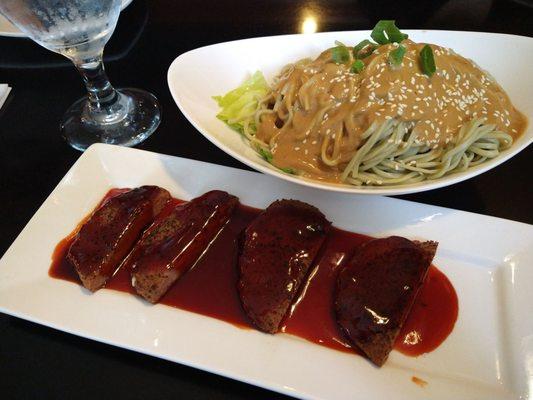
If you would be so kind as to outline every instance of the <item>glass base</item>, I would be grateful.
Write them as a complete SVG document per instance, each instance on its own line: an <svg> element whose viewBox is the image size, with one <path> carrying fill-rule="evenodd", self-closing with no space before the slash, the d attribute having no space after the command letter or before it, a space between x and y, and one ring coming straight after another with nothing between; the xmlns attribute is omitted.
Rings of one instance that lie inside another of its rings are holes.
<svg viewBox="0 0 533 400"><path fill-rule="evenodd" d="M90 103L87 97L78 100L66 112L61 123L61 131L64 138L71 146L78 150L83 151L93 143L103 143L127 146L133 146L140 143L150 136L157 128L161 119L160 106L155 96L148 92L142 90L130 88L117 89L117 98L112 104L105 106L96 106Z"/></svg>

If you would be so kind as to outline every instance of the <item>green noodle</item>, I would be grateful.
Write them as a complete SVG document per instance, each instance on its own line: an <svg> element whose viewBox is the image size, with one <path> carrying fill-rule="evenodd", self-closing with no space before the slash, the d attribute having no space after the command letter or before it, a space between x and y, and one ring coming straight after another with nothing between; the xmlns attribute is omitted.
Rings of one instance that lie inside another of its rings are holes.
<svg viewBox="0 0 533 400"><path fill-rule="evenodd" d="M375 185L382 186L414 183L426 180L433 180L452 173L464 171L497 156L511 145L513 140L509 134L496 130L494 125L485 125L483 117L466 123L461 127L455 143L450 143L444 148L432 149L424 144L416 144L416 136L406 123L391 118L380 125L373 123L363 135L364 142L351 159L341 175L341 181L354 185ZM257 104L256 110L236 120L230 120L229 123L243 122L243 133L256 149L262 148L271 151L271 146L255 137L256 128L262 115L279 111L266 108L266 103L273 97L270 93L265 99L254 99L249 105ZM326 106L318 112L309 129L320 120L330 107ZM322 160L327 165L336 165L323 151ZM291 123L292 111L290 106L284 126Z"/></svg>
<svg viewBox="0 0 533 400"><path fill-rule="evenodd" d="M333 132L321 136L320 159L326 166L339 168L342 182L356 186L371 185L383 186L414 183L438 178L466 170L498 156L502 150L509 148L513 141L512 136L499 130L493 124L486 124L486 118L476 118L463 124L451 142L444 145L431 147L422 140L417 141L414 123L392 118L380 123L374 122L361 136L362 141L346 164L347 158L341 161L341 142L343 134L343 125L348 133L356 130L351 116L343 121ZM239 130L261 154L275 154L276 138L292 125L295 111L300 108L310 110L310 95L306 92L313 86L315 76L299 86L289 80L275 92L270 88L245 93L247 101L243 102L241 112L234 118L227 118L226 122L232 126L238 126ZM317 132L327 118L327 113L337 105L334 101L317 99L317 110L306 128L295 139L303 140L309 132ZM282 123L282 127L266 142L256 137L257 128L266 114L274 114ZM303 60L295 64L287 65L275 79L274 86L287 77L297 68L304 68L311 61ZM351 80L348 90L350 98L357 89ZM257 82L264 82L260 78L256 73L253 78Z"/></svg>
<svg viewBox="0 0 533 400"><path fill-rule="evenodd" d="M355 185L389 185L411 183L440 178L445 175L466 170L487 160L498 156L500 151L509 147L512 143L512 137L506 133L496 130L494 125L484 125L485 119L475 119L463 125L457 137L457 143L450 143L442 149L431 149L424 145L416 145L413 130L406 129L405 123L391 119L380 125L374 124L368 128L364 135L366 141L356 152L346 167L341 177L343 181Z"/></svg>

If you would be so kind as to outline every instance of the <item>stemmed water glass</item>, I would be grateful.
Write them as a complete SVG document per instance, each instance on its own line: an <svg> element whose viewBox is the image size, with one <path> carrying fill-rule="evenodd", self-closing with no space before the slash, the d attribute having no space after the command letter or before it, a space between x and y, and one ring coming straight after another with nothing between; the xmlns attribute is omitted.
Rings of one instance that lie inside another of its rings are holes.
<svg viewBox="0 0 533 400"><path fill-rule="evenodd" d="M84 150L92 144L98 142L132 146L141 142L153 133L160 121L160 106L154 95L142 90L129 88L114 89L106 75L102 60L103 49L114 30L120 13L121 0L0 0L0 12L29 37L36 42L49 50L62 54L71 60L81 74L89 95L74 103L67 111L61 123L62 134L71 146L79 150Z"/></svg>

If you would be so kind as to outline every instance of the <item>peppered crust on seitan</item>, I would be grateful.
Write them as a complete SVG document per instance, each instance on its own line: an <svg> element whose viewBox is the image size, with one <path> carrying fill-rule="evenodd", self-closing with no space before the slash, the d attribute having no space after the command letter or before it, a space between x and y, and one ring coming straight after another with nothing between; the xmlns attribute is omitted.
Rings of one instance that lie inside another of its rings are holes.
<svg viewBox="0 0 533 400"><path fill-rule="evenodd" d="M154 219L170 198L169 192L156 186L143 186L112 197L101 205L81 227L74 240L67 255L68 260L73 264L84 286L91 291L95 291L104 286L107 280L112 276L143 231Z"/></svg>
<svg viewBox="0 0 533 400"><path fill-rule="evenodd" d="M275 333L279 330L281 323L308 273L310 267L325 239L331 224L318 209L308 204L294 200L279 200L273 203L250 224L244 233L241 254L239 258L239 276L238 289L243 309L256 327L264 332Z"/></svg>
<svg viewBox="0 0 533 400"><path fill-rule="evenodd" d="M388 238L372 240L361 246L351 260L339 273L335 296L335 309L337 321L348 339L365 353L372 362L378 366L382 366L392 349L398 334L426 277L437 248L437 242L414 242L401 237L392 236Z"/></svg>
<svg viewBox="0 0 533 400"><path fill-rule="evenodd" d="M230 218L238 202L238 198L222 191L214 190L190 201L176 206L168 215L154 223L143 235L129 257L128 264L131 265L132 283L137 293L148 301L155 303L162 297L179 278L183 274L191 268Z"/></svg>

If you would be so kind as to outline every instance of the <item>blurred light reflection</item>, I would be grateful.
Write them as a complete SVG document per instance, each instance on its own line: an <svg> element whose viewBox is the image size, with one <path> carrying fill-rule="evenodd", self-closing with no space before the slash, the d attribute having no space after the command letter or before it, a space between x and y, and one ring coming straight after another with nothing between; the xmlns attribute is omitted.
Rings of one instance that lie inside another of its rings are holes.
<svg viewBox="0 0 533 400"><path fill-rule="evenodd" d="M306 34L314 33L316 32L318 27L317 22L315 17L311 16L306 16L308 17L305 17L301 25L301 33Z"/></svg>

